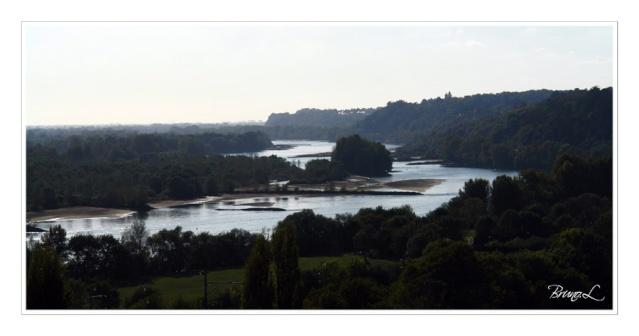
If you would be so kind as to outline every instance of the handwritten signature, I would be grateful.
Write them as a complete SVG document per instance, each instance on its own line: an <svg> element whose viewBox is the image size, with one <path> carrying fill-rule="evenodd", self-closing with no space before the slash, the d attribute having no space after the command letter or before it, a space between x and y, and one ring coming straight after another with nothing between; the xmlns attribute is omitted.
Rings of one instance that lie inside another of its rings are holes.
<svg viewBox="0 0 639 336"><path fill-rule="evenodd" d="M588 293L581 291L571 291L565 290L563 286L556 284L552 284L546 287L553 292L550 295L550 299L564 299L562 298L570 299L571 302L575 302L580 299L591 299L600 302L604 300L605 296L601 298L597 298L592 295L595 290L602 287L598 284L593 286Z"/></svg>

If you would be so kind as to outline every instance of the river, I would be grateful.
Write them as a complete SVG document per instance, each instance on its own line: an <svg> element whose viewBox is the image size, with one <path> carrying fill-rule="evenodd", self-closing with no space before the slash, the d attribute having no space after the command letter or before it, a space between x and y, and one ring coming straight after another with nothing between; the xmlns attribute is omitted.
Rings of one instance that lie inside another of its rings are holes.
<svg viewBox="0 0 639 336"><path fill-rule="evenodd" d="M286 211L218 211L238 207L227 203L213 203L152 210L144 214L135 214L122 218L94 218L50 221L36 223L35 226L45 229L52 225L61 225L67 232L68 236L79 234L109 234L119 238L122 231L135 220L143 219L150 234L163 229L171 229L179 225L185 230L190 230L196 233L201 232L220 233L235 228L239 228L254 232L270 229L286 216L303 209L311 209L317 213L328 216L345 213L355 213L361 208L382 206L388 208L409 205L419 215L424 215L452 198L462 187L466 180L474 178L482 178L490 181L499 175L517 175L512 171L499 171L484 169L456 167L446 167L438 164L426 165L409 165L405 162L394 162L391 176L377 179L383 181L392 181L412 179L444 179L444 182L434 186L419 196L384 196L374 195L362 196L358 195L301 197L291 195L271 197L254 197L234 200L235 204L258 202L272 202L274 207L286 209ZM267 150L255 153L241 153L261 156L276 155L303 166L313 157L296 158L295 156L327 152L331 151L335 143L322 141L290 140L272 141L277 145L292 145L293 147L281 150ZM386 145L391 150L398 146Z"/></svg>

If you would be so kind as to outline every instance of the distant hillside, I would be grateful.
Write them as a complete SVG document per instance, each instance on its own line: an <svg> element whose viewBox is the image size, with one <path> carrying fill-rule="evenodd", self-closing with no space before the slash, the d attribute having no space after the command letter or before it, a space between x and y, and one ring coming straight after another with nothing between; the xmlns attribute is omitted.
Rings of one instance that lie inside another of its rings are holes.
<svg viewBox="0 0 639 336"><path fill-rule="evenodd" d="M494 94L479 94L462 97L453 97L449 93L443 98L424 100L418 103L409 103L404 101L390 102L384 107L380 108L356 124L355 132L372 139L380 141L396 143L409 143L417 137L439 128L463 122L479 120L486 117L508 113L514 109L538 102L549 97L553 91L547 90L532 90L523 92L505 92Z"/></svg>
<svg viewBox="0 0 639 336"><path fill-rule="evenodd" d="M336 110L338 109L315 109L307 108L299 110L293 114L289 113L274 113L269 116L265 124L266 127L289 126L305 126L331 128L345 128L353 126L357 122L363 119L372 113L375 109L370 108L364 109Z"/></svg>
<svg viewBox="0 0 639 336"><path fill-rule="evenodd" d="M501 113L475 118L466 118L457 123L440 124L428 132L424 132L420 138L399 150L400 155L420 155L447 160L462 165L509 169L518 169L533 168L548 169L560 154L574 154L586 157L612 157L613 130L612 125L612 88L601 89L594 88L589 90L576 90L553 93L549 98L536 104L514 109L507 113Z"/></svg>

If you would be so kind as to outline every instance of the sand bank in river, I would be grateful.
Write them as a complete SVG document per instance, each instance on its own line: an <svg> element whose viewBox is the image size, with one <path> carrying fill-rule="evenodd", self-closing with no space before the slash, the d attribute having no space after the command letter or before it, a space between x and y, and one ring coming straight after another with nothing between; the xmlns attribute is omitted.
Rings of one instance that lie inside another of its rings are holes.
<svg viewBox="0 0 639 336"><path fill-rule="evenodd" d="M303 154L293 156L290 158L320 158L331 157L332 153L333 152L320 152L322 153Z"/></svg>
<svg viewBox="0 0 639 336"><path fill-rule="evenodd" d="M149 206L157 209L162 208L177 207L182 206L193 205L216 202L224 198L222 197L218 197L209 196L201 198L186 200L165 200L152 202L148 203Z"/></svg>
<svg viewBox="0 0 639 336"><path fill-rule="evenodd" d="M413 179L409 180L404 180L389 182L385 183L385 186L396 189L407 190L413 191L422 192L434 186L443 182L443 179Z"/></svg>
<svg viewBox="0 0 639 336"><path fill-rule="evenodd" d="M257 193L246 192L242 193L226 194L222 196L201 198L189 200L167 200L148 203L153 208L163 208L222 202L227 205L259 207L270 207L274 205L269 197L314 197L327 195L321 191L331 189L338 191L342 189L354 192L350 195L357 195L356 191L364 193L386 188L415 192L423 192L433 186L443 182L443 179L417 179L387 182L382 182L371 178L352 176L346 180L328 183L308 185L292 185L288 186L289 193L283 194L263 192ZM106 218L116 218L128 216L136 212L125 209L116 209L93 207L68 207L27 213L27 222L38 222L71 219ZM237 204L234 200L245 200ZM293 192L296 188L299 191Z"/></svg>
<svg viewBox="0 0 639 336"><path fill-rule="evenodd" d="M80 206L78 207L71 207L31 212L27 212L27 222L38 222L61 219L76 219L99 218L114 218L127 216L135 213L135 211L124 209L117 209L93 207L86 207Z"/></svg>
<svg viewBox="0 0 639 336"><path fill-rule="evenodd" d="M423 192L432 187L445 181L444 179L414 179L388 182L384 182L371 178L359 176L352 176L345 180L335 181L317 184L293 184L288 186L289 191L297 189L301 192L305 190L337 190L360 191L369 191L389 188L407 191Z"/></svg>
<svg viewBox="0 0 639 336"><path fill-rule="evenodd" d="M128 216L136 213L136 211L127 209L119 209L92 207L77 206L32 212L27 212L27 223L75 219L106 218L119 218ZM167 200L148 203L153 208L164 208L175 207L208 203L213 203L225 199L231 199L240 198L233 195L222 197L209 197L187 200Z"/></svg>

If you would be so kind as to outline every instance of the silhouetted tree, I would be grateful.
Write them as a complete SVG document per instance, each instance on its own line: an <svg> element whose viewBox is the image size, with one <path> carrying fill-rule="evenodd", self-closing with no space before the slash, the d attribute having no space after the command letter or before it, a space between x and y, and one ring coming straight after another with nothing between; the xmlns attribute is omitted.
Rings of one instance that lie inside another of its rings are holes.
<svg viewBox="0 0 639 336"><path fill-rule="evenodd" d="M67 241L66 236L66 231L59 225L54 225L49 228L48 232L44 233L41 240L42 244L46 246L51 247L58 255L63 256L66 246Z"/></svg>
<svg viewBox="0 0 639 336"><path fill-rule="evenodd" d="M272 248L275 274L276 296L276 303L278 308L282 309L301 308L300 290L301 284L300 272L298 264L298 246L296 237L295 226L289 223L281 222L275 229L271 244Z"/></svg>
<svg viewBox="0 0 639 336"><path fill-rule="evenodd" d="M158 272L163 273L179 273L184 271L188 267L190 260L190 249L193 233L189 231L183 232L181 227L179 226L172 230L163 229L150 237L146 240L148 245L151 258L151 267Z"/></svg>
<svg viewBox="0 0 639 336"><path fill-rule="evenodd" d="M490 189L490 185L488 181L484 179L472 179L467 181L466 181L463 188L460 192L460 196L463 198L480 198L483 202L487 202L488 197Z"/></svg>
<svg viewBox="0 0 639 336"><path fill-rule="evenodd" d="M248 309L268 309L273 308L273 303L274 295L273 286L270 275L270 268L272 256L269 243L263 236L259 236L256 241L246 262L242 298L242 307Z"/></svg>
<svg viewBox="0 0 639 336"><path fill-rule="evenodd" d="M128 248L133 252L138 254L143 253L146 242L149 235L145 225L144 221L136 219L130 226L122 232L121 239L122 244Z"/></svg>

